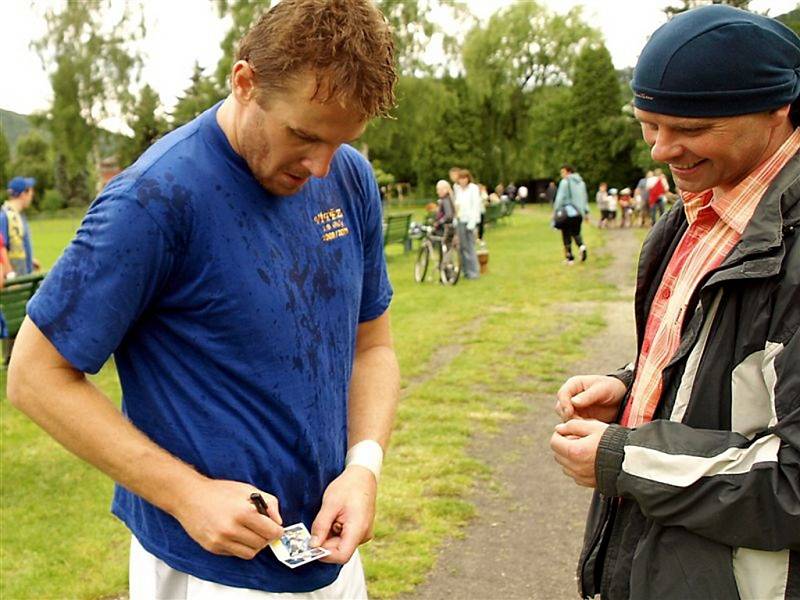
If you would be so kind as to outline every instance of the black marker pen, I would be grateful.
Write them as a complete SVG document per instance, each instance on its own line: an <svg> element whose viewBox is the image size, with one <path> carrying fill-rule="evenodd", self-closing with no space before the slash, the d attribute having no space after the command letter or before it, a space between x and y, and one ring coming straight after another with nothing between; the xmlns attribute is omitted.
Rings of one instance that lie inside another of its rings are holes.
<svg viewBox="0 0 800 600"><path fill-rule="evenodd" d="M250 500L255 506L258 512L262 515L269 517L268 512L268 507L261 494L255 492L250 495Z"/></svg>

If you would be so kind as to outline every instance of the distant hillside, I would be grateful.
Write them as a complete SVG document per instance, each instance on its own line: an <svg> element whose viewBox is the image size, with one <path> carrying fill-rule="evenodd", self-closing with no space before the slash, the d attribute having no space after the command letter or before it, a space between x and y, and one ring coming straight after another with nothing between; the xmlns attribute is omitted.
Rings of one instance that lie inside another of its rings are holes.
<svg viewBox="0 0 800 600"><path fill-rule="evenodd" d="M13 156L17 140L28 133L33 127L28 116L20 114L4 109L0 109L0 129L7 140ZM98 139L99 153L101 157L105 157L115 154L120 143L125 138L122 134L113 133L101 128L98 133ZM50 138L49 132L42 130L42 135L49 140Z"/></svg>
<svg viewBox="0 0 800 600"><path fill-rule="evenodd" d="M0 130L5 136L12 153L13 154L18 138L23 136L29 132L32 127L27 116L8 110L0 109Z"/></svg>
<svg viewBox="0 0 800 600"><path fill-rule="evenodd" d="M789 12L775 17L779 21L780 21L795 31L800 36L800 7L799 7Z"/></svg>

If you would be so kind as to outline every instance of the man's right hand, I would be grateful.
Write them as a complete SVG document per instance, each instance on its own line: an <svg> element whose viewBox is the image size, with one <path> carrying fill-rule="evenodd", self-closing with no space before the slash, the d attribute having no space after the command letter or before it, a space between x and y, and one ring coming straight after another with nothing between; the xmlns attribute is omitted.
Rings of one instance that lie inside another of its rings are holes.
<svg viewBox="0 0 800 600"><path fill-rule="evenodd" d="M270 542L283 534L277 498L243 482L209 479L153 442L124 417L116 406L61 354L30 318L26 317L20 328L8 372L8 398L15 407L27 415L66 448L102 471L127 489L175 517L193 539L209 552L251 559ZM255 492L261 493L268 506L268 516L259 515L249 496Z"/></svg>
<svg viewBox="0 0 800 600"><path fill-rule="evenodd" d="M610 376L592 375L580 375L569 378L557 392L557 401L555 405L555 410L563 422L576 418L583 419L595 419L609 424L616 416L620 403L626 392L626 387L619 379Z"/></svg>
<svg viewBox="0 0 800 600"><path fill-rule="evenodd" d="M253 558L272 541L281 537L283 531L277 498L256 488L249 484L233 481L203 478L198 485L194 486L180 501L172 513L192 538L206 550L215 554L234 556L248 560ZM269 516L260 515L248 498L254 492L259 492L266 502Z"/></svg>

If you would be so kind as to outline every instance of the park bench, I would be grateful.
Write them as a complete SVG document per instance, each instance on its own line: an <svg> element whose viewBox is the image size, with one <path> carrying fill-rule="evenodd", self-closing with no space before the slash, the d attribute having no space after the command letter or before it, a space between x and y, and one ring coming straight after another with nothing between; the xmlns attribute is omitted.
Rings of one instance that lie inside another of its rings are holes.
<svg viewBox="0 0 800 600"><path fill-rule="evenodd" d="M505 209L503 203L497 204L491 204L487 205L484 215L484 225L487 225L498 222L499 220L504 214Z"/></svg>
<svg viewBox="0 0 800 600"><path fill-rule="evenodd" d="M412 213L402 213L398 214L393 214L388 216L384 224L384 248L391 243L400 243L403 247L403 251L405 252L411 249L411 238L409 233L409 229L411 221Z"/></svg>
<svg viewBox="0 0 800 600"><path fill-rule="evenodd" d="M25 276L21 276L6 280L3 288L0 292L0 307L6 323L9 337L2 340L2 364L6 363L11 346L11 341L17 334L26 314L26 305L38 288L45 276L42 272Z"/></svg>
<svg viewBox="0 0 800 600"><path fill-rule="evenodd" d="M510 217L513 213L516 205L516 201L509 201L501 204L503 208L503 214L500 216L503 218Z"/></svg>

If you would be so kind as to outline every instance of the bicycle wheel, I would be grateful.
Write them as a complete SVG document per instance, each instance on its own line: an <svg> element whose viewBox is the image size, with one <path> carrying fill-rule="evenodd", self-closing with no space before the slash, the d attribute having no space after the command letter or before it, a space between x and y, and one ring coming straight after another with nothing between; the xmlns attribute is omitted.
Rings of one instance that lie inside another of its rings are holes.
<svg viewBox="0 0 800 600"><path fill-rule="evenodd" d="M461 267L460 252L455 248L451 247L446 249L443 254L440 266L440 278L442 284L449 285L455 285L460 277Z"/></svg>
<svg viewBox="0 0 800 600"><path fill-rule="evenodd" d="M431 247L429 243L423 243L419 251L417 259L414 266L414 278L417 283L422 283L425 279L430 261Z"/></svg>

